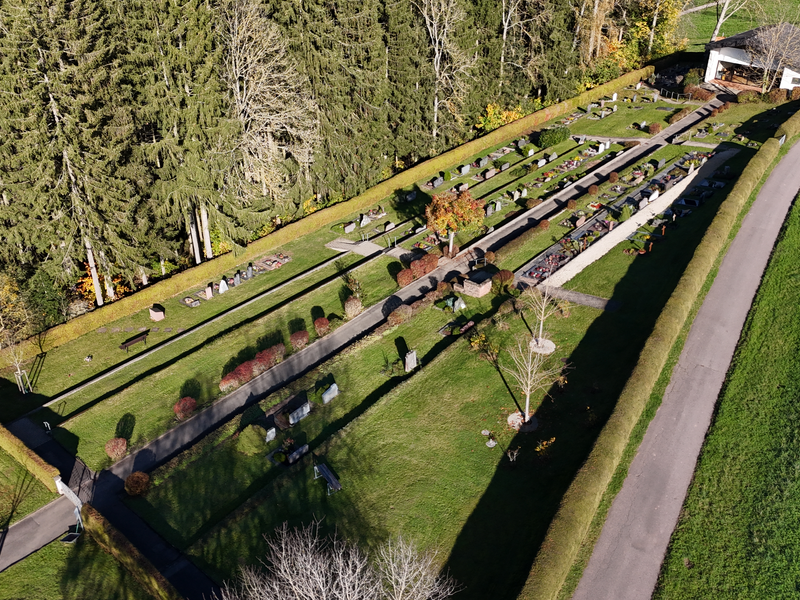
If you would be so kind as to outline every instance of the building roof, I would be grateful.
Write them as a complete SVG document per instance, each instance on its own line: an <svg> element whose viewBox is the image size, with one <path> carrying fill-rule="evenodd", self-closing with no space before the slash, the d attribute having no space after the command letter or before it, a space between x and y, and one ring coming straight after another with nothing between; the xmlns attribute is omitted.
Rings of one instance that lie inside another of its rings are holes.
<svg viewBox="0 0 800 600"><path fill-rule="evenodd" d="M800 28L790 23L783 22L778 24L760 27L706 44L706 50L718 49L727 47L743 49L749 51L763 52L765 47L773 45L776 40L785 40L788 45L789 52L783 57L784 64L794 68L800 68Z"/></svg>

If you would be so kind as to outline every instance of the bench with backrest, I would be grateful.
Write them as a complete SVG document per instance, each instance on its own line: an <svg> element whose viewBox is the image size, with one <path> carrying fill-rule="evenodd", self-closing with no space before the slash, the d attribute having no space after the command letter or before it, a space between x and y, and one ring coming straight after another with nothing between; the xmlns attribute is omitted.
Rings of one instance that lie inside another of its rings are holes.
<svg viewBox="0 0 800 600"><path fill-rule="evenodd" d="M146 347L146 341L148 334L144 333L136 337L128 340L123 343L119 346L120 349L124 349L127 353L129 348L129 347L135 344L140 342L144 342Z"/></svg>
<svg viewBox="0 0 800 600"><path fill-rule="evenodd" d="M341 483L330 470L328 466L323 464L314 465L315 480L321 477L327 482L327 488L328 496L342 489Z"/></svg>

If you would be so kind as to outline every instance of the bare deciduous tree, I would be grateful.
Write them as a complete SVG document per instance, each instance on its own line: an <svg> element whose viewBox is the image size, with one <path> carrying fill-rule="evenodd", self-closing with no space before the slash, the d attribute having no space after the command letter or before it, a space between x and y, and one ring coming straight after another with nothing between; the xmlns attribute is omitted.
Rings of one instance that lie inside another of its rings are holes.
<svg viewBox="0 0 800 600"><path fill-rule="evenodd" d="M525 421L529 421L531 416L530 405L530 396L536 392L548 388L557 378L561 372L561 367L546 366L546 356L537 351L534 339L524 335L517 338L516 345L508 350L513 364L509 366L500 365L501 369L510 375L516 382L521 391L525 396Z"/></svg>
<svg viewBox="0 0 800 600"><path fill-rule="evenodd" d="M766 93L779 81L779 77L785 67L792 66L797 67L800 63L800 29L794 23L800 22L800 8L795 7L789 8L779 7L773 11L768 11L760 4L757 9L757 20L763 24L748 41L747 48L754 65L763 69L762 76L762 93Z"/></svg>
<svg viewBox="0 0 800 600"><path fill-rule="evenodd" d="M562 306L558 304L550 294L546 285L540 288L527 287L520 297L519 300L523 306L534 314L539 322L538 336L533 337L538 345L543 338L544 332L544 324L547 319L557 312L562 311Z"/></svg>
<svg viewBox="0 0 800 600"><path fill-rule="evenodd" d="M458 44L456 38L457 31L466 18L466 14L459 0L411 0L422 16L430 39L434 77L434 92L432 136L436 142L439 131L439 116L441 108L447 108L453 115L457 113L468 91L466 81L478 57L465 52Z"/></svg>
<svg viewBox="0 0 800 600"><path fill-rule="evenodd" d="M719 34L722 25L735 14L741 10L747 7L749 0L717 0L717 20L716 25L711 37L710 41L715 41Z"/></svg>
<svg viewBox="0 0 800 600"><path fill-rule="evenodd" d="M316 523L304 528L290 529L287 524L277 529L275 537L267 539L268 549L263 569L252 567L242 568L236 586L226 585L217 600L446 600L458 590L458 586L451 578L440 575L435 553L420 553L413 544L401 538L390 541L380 547L373 564L365 553L341 540L320 538L319 527Z"/></svg>
<svg viewBox="0 0 800 600"><path fill-rule="evenodd" d="M233 116L241 124L241 139L239 145L241 157L240 184L246 195L256 193L272 199L276 204L280 205L291 182L282 166L284 159L291 154L300 166L300 176L308 179L314 148L319 144L319 126L318 107L308 92L308 80L298 71L289 55L286 42L276 24L268 18L261 3L256 0L227 0L222 12L225 53L223 76L231 93Z"/></svg>

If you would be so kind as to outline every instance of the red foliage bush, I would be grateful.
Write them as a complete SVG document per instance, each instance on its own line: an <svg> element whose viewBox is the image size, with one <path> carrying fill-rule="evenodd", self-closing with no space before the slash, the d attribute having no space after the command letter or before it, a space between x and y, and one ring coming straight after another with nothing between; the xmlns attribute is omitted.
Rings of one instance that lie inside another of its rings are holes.
<svg viewBox="0 0 800 600"><path fill-rule="evenodd" d="M609 175L608 181L613 184L618 182L619 178L619 176L617 172L616 171L612 171Z"/></svg>
<svg viewBox="0 0 800 600"><path fill-rule="evenodd" d="M427 254L420 259L422 263L424 268L424 273L427 274L435 270L438 266L439 257L435 255L431 254Z"/></svg>
<svg viewBox="0 0 800 600"><path fill-rule="evenodd" d="M390 325L393 326L399 325L408 321L411 317L413 313L413 307L403 304L389 314L387 320Z"/></svg>
<svg viewBox="0 0 800 600"><path fill-rule="evenodd" d="M239 365L232 371L225 375L221 380L219 386L221 392L227 393L239 387L267 370L282 360L285 353L285 346L281 343L258 353L253 360L247 361Z"/></svg>
<svg viewBox="0 0 800 600"><path fill-rule="evenodd" d="M359 297L354 296L350 296L345 302L344 307L345 315L348 320L354 318L360 314L363 309L363 305Z"/></svg>
<svg viewBox="0 0 800 600"><path fill-rule="evenodd" d="M719 109L713 109L710 114L710 117L717 117L719 113Z"/></svg>
<svg viewBox="0 0 800 600"><path fill-rule="evenodd" d="M661 123L651 123L648 127L648 133L652 135L656 135L662 131L662 127Z"/></svg>
<svg viewBox="0 0 800 600"><path fill-rule="evenodd" d="M308 344L309 338L309 332L305 330L301 330L294 333L290 335L290 342L294 351L298 351L304 348Z"/></svg>
<svg viewBox="0 0 800 600"><path fill-rule="evenodd" d="M574 199L570 199L567 203L567 207L569 210L573 210L577 208L577 203Z"/></svg>
<svg viewBox="0 0 800 600"><path fill-rule="evenodd" d="M105 451L108 456L114 460L117 461L123 458L127 452L127 440L124 438L112 438L105 444Z"/></svg>
<svg viewBox="0 0 800 600"><path fill-rule="evenodd" d="M594 196L598 194L599 190L598 186L593 184L589 187L588 192L589 195Z"/></svg>
<svg viewBox="0 0 800 600"><path fill-rule="evenodd" d="M787 90L779 88L775 88L768 93L769 102L775 104L785 102L787 99Z"/></svg>
<svg viewBox="0 0 800 600"><path fill-rule="evenodd" d="M179 420L182 420L189 417L195 410L197 406L197 403L195 399L187 396L180 399L173 407L174 412Z"/></svg>
<svg viewBox="0 0 800 600"><path fill-rule="evenodd" d="M284 344L280 343L258 353L252 361L253 365L252 369L254 376L259 375L271 368L282 360L285 354L285 348Z"/></svg>
<svg viewBox="0 0 800 600"><path fill-rule="evenodd" d="M800 87L796 87L792 89L791 94L791 100L793 101L800 100Z"/></svg>
<svg viewBox="0 0 800 600"><path fill-rule="evenodd" d="M539 198L529 198L526 202L526 208L530 209L535 207L541 204L543 199Z"/></svg>
<svg viewBox="0 0 800 600"><path fill-rule="evenodd" d="M421 277L425 274L425 267L421 260L416 260L411 262L410 269L413 275L414 279L417 279Z"/></svg>
<svg viewBox="0 0 800 600"><path fill-rule="evenodd" d="M330 330L330 324L328 319L324 317L320 317L314 320L314 327L318 337L322 337L327 334Z"/></svg>
<svg viewBox="0 0 800 600"><path fill-rule="evenodd" d="M397 283L401 288L406 286L410 284L414 281L415 277L411 269L403 269L398 273L397 278Z"/></svg>
<svg viewBox="0 0 800 600"><path fill-rule="evenodd" d="M625 149L629 149L634 148L640 145L641 142L637 141L630 140L625 142L624 142L623 146Z"/></svg>
<svg viewBox="0 0 800 600"><path fill-rule="evenodd" d="M545 230L549 229L550 224L549 220L543 219L538 223L537 227L541 230Z"/></svg>
<svg viewBox="0 0 800 600"><path fill-rule="evenodd" d="M443 251L444 256L448 258L452 258L456 256L460 251L460 247L459 246L454 244L453 247L452 252L450 252L449 247L449 245L446 245Z"/></svg>
<svg viewBox="0 0 800 600"><path fill-rule="evenodd" d="M684 88L684 93L691 93L693 99L702 101L703 102L707 102L713 100L716 96L716 94L710 91L697 86L689 85Z"/></svg>
<svg viewBox="0 0 800 600"><path fill-rule="evenodd" d="M150 488L150 476L146 473L139 471L135 471L128 476L125 480L124 487L125 491L131 496L142 496L146 495Z"/></svg>
<svg viewBox="0 0 800 600"><path fill-rule="evenodd" d="M437 283L437 289L436 287L437 292L438 292L443 295L452 291L452 285L444 281L441 281Z"/></svg>
<svg viewBox="0 0 800 600"><path fill-rule="evenodd" d="M731 103L727 101L720 107L720 112L727 110L731 108Z"/></svg>

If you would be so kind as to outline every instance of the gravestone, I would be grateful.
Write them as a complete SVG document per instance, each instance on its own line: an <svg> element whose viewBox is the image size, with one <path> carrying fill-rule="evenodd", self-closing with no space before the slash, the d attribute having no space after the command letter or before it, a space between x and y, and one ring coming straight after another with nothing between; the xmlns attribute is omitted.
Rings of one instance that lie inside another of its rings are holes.
<svg viewBox="0 0 800 600"><path fill-rule="evenodd" d="M469 164L465 164L460 167L459 170L460 175L466 175L470 172L470 168L471 168Z"/></svg>
<svg viewBox="0 0 800 600"><path fill-rule="evenodd" d="M651 203L659 197L660 193L658 189L657 189L653 191L652 192L648 199Z"/></svg>
<svg viewBox="0 0 800 600"><path fill-rule="evenodd" d="M253 267L252 263L249 263L246 271L248 280L249 279L253 279L252 278L254 274Z"/></svg>
<svg viewBox="0 0 800 600"><path fill-rule="evenodd" d="M516 144L518 149L522 149L527 143L527 142L524 138L519 140L518 140Z"/></svg>
<svg viewBox="0 0 800 600"><path fill-rule="evenodd" d="M412 190L407 193L406 197L406 201L409 202L414 201L416 198L417 193L416 190Z"/></svg>
<svg viewBox="0 0 800 600"><path fill-rule="evenodd" d="M501 166L501 172L504 171L505 171L510 168L510 163L503 163Z"/></svg>
<svg viewBox="0 0 800 600"><path fill-rule="evenodd" d="M346 224L344 228L344 232L346 233L350 233L354 231L356 227L356 223L355 222L351 222L347 224Z"/></svg>
<svg viewBox="0 0 800 600"><path fill-rule="evenodd" d="M647 198L643 198L643 199L639 201L638 207L640 210L646 207L648 203L649 202Z"/></svg>
<svg viewBox="0 0 800 600"><path fill-rule="evenodd" d="M502 206L501 202L499 200L495 202L494 209L497 213L498 212L501 210ZM516 197L515 200L517 199Z"/></svg>
<svg viewBox="0 0 800 600"><path fill-rule="evenodd" d="M395 223L391 222L387 222L384 228L384 232L386 232L390 231L396 227Z"/></svg>
<svg viewBox="0 0 800 600"><path fill-rule="evenodd" d="M408 352L405 357L404 364L405 372L407 373L413 371L417 366L417 360L416 351L414 350Z"/></svg>
<svg viewBox="0 0 800 600"><path fill-rule="evenodd" d="M323 404L327 404L334 398L339 395L339 389L337 384L333 383L328 389L323 392L322 397Z"/></svg>
<svg viewBox="0 0 800 600"><path fill-rule="evenodd" d="M513 201L517 201L520 197L520 191L518 190L514 190L512 193L512 199ZM496 209L499 210L499 208Z"/></svg>
<svg viewBox="0 0 800 600"><path fill-rule="evenodd" d="M586 221L586 217L584 216L580 216L582 217L578 218L575 224L575 226L576 228L580 227L584 225Z"/></svg>
<svg viewBox="0 0 800 600"><path fill-rule="evenodd" d="M432 184L434 188L440 187L444 182L444 178L440 176L434 179Z"/></svg>
<svg viewBox="0 0 800 600"><path fill-rule="evenodd" d="M210 301L213 297L213 284L209 283L205 290L206 299Z"/></svg>
<svg viewBox="0 0 800 600"><path fill-rule="evenodd" d="M165 317L165 313L164 308L159 305L154 305L150 307L149 312L150 319L157 322L163 320Z"/></svg>
<svg viewBox="0 0 800 600"><path fill-rule="evenodd" d="M276 428L274 427L270 427L270 428L266 430L265 442L269 442L275 439L276 435Z"/></svg>
<svg viewBox="0 0 800 600"><path fill-rule="evenodd" d="M658 163L658 169L662 169L665 165L665 159L663 158L661 158Z"/></svg>
<svg viewBox="0 0 800 600"><path fill-rule="evenodd" d="M368 215L364 214L361 218L359 226L362 228L370 224L371 223L371 219Z"/></svg>
<svg viewBox="0 0 800 600"><path fill-rule="evenodd" d="M489 179L496 175L496 169L490 169L486 171L484 175L484 179Z"/></svg>
<svg viewBox="0 0 800 600"><path fill-rule="evenodd" d="M586 113L590 113L592 109L593 106L594 105L590 103L588 106L587 104Z"/></svg>
<svg viewBox="0 0 800 600"><path fill-rule="evenodd" d="M584 144L586 140L586 136L585 135L581 135L577 137L577 142L579 145L583 145Z"/></svg>
<svg viewBox="0 0 800 600"><path fill-rule="evenodd" d="M481 157L478 161L478 167L481 168L485 167L488 163L489 161L489 157L487 156L483 156L485 157Z"/></svg>
<svg viewBox="0 0 800 600"><path fill-rule="evenodd" d="M298 408L289 414L288 420L290 425L294 425L295 424L310 414L310 404L307 400Z"/></svg>
<svg viewBox="0 0 800 600"><path fill-rule="evenodd" d="M537 167L540 168L546 165L547 161L546 159L542 158L543 159L539 159L537 163Z"/></svg>
<svg viewBox="0 0 800 600"><path fill-rule="evenodd" d="M228 291L228 285L226 279L223 277L220 282L219 287L219 293L222 294Z"/></svg>
<svg viewBox="0 0 800 600"><path fill-rule="evenodd" d="M638 96L637 94L634 94L632 100L633 103L637 102Z"/></svg>
<svg viewBox="0 0 800 600"><path fill-rule="evenodd" d="M614 113L617 112L618 107L619 106L615 104L612 109L612 110Z"/></svg>
<svg viewBox="0 0 800 600"><path fill-rule="evenodd" d="M423 232L427 230L427 226L426 225L422 225L422 226L416 228L415 230L415 234L418 234Z"/></svg>
<svg viewBox="0 0 800 600"><path fill-rule="evenodd" d="M553 152L549 157L547 162L551 162L555 161L558 157L557 153Z"/></svg>
<svg viewBox="0 0 800 600"><path fill-rule="evenodd" d="M461 298L457 298L454 303L453 307L453 311L456 312L460 310L465 310L466 306L465 301Z"/></svg>
<svg viewBox="0 0 800 600"><path fill-rule="evenodd" d="M488 206L487 204L485 211L485 215L487 218L492 216L493 212L493 208L491 204L489 204Z"/></svg>
<svg viewBox="0 0 800 600"><path fill-rule="evenodd" d="M786 134L784 134L779 140L779 145L781 146L785 143L786 139Z"/></svg>
<svg viewBox="0 0 800 600"><path fill-rule="evenodd" d="M654 92L653 99L653 100L651 101L656 102L659 100L659 94L658 92Z"/></svg>
<svg viewBox="0 0 800 600"><path fill-rule="evenodd" d="M603 109L605 108L605 100L601 99L600 102L600 108Z"/></svg>
<svg viewBox="0 0 800 600"><path fill-rule="evenodd" d="M639 82L637 82L635 86L635 89L638 90L640 89L642 84L641 81Z"/></svg>
<svg viewBox="0 0 800 600"><path fill-rule="evenodd" d="M241 276L239 271L237 269L237 271L234 276L234 284L235 286L239 286L241 283Z"/></svg>
<svg viewBox="0 0 800 600"><path fill-rule="evenodd" d="M462 182L457 188L458 193L462 192L467 191L469 187L469 185L467 182Z"/></svg>
<svg viewBox="0 0 800 600"><path fill-rule="evenodd" d="M532 147L528 149L527 153L527 157L530 157L534 155L536 151L535 147Z"/></svg>
<svg viewBox="0 0 800 600"><path fill-rule="evenodd" d="M611 101L616 103L618 96L617 92L614 92L611 97Z"/></svg>
<svg viewBox="0 0 800 600"><path fill-rule="evenodd" d="M293 452L288 456L287 461L290 465L296 462L309 451L309 445L305 444Z"/></svg>
<svg viewBox="0 0 800 600"><path fill-rule="evenodd" d="M522 198L526 198L528 193L528 188L523 187L521 191L521 196Z"/></svg>

